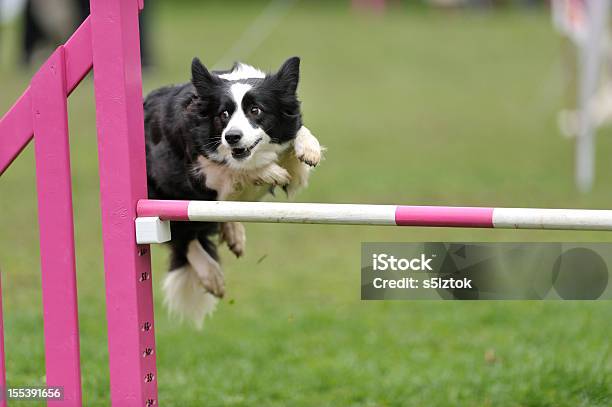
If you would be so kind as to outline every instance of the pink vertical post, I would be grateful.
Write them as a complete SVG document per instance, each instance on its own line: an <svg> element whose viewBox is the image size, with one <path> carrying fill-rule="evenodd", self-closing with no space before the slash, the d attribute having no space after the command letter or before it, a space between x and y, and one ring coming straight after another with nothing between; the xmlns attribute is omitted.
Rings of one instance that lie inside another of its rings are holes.
<svg viewBox="0 0 612 407"><path fill-rule="evenodd" d="M136 246L135 235L136 202L147 197L146 162L145 156L143 106L138 19L139 3L135 0L90 0L97 124L105 272L110 366L111 398L114 405L149 406L157 403L157 387L152 290L149 246Z"/></svg>
<svg viewBox="0 0 612 407"><path fill-rule="evenodd" d="M0 275L0 390L5 391L6 389L6 380L5 359L4 340L3 317L2 297L1 278L1 272ZM6 407L6 402L5 397L6 393L0 395L0 407Z"/></svg>
<svg viewBox="0 0 612 407"><path fill-rule="evenodd" d="M48 386L61 386L65 389L63 402L52 402L52 405L81 405L81 387L77 301L72 199L69 151L64 49L60 46L34 76L31 83L32 109L36 163L42 282L45 345L46 377Z"/></svg>

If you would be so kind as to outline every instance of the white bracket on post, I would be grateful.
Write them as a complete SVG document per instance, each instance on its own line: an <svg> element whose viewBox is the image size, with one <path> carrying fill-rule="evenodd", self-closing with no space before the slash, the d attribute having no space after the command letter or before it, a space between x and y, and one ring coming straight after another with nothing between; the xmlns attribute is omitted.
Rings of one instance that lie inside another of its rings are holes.
<svg viewBox="0 0 612 407"><path fill-rule="evenodd" d="M170 221L164 221L157 217L140 217L135 220L136 238L137 244L144 244L163 243L171 240Z"/></svg>

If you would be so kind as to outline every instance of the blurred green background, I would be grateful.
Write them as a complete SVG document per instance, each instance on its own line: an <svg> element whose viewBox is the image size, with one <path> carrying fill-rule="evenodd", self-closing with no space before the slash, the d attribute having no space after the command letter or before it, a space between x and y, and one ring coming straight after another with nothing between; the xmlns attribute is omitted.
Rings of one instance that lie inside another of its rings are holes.
<svg viewBox="0 0 612 407"><path fill-rule="evenodd" d="M221 253L227 278L227 297L201 332L167 317L158 287L167 267L166 250L160 246L153 247L159 394L161 405L184 406L608 406L612 404L611 308L609 302L368 302L360 301L360 242L371 241L609 241L611 233L329 226L247 225L247 255L238 261L224 248ZM407 1L381 15L351 12L345 3L298 1L273 25L269 36L255 32L247 41L260 44L241 59L271 71L292 55L302 56L302 76L299 90L306 124L328 149L324 163L312 174L310 187L298 196L298 201L457 205L609 208L612 201L612 133L602 130L598 139L596 184L591 194L578 195L573 183L573 142L562 138L556 128L556 111L567 102L561 41L545 8L447 10L413 7ZM44 362L33 149L30 145L0 180L0 263L4 296L8 386L44 385ZM86 406L109 405L108 378L93 86L89 76L70 98L70 120L84 396ZM153 66L144 72L144 93L162 85L188 81L190 59L197 55L209 66L216 65L266 6L266 2L160 2L148 1ZM6 111L26 86L32 72L16 64L19 21L4 26L0 38L0 112Z"/></svg>

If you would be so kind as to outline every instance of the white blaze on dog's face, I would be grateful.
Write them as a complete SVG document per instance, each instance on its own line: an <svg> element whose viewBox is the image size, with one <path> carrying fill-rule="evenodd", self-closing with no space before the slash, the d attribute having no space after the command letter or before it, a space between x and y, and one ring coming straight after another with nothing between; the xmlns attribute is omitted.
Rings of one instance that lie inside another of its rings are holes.
<svg viewBox="0 0 612 407"><path fill-rule="evenodd" d="M283 149L284 145L271 143L271 138L256 120L263 112L261 107L255 104L249 104L243 103L244 96L254 87L250 84L238 82L231 85L229 91L235 107L222 133L222 145L219 150L225 153L225 158L231 167L248 169L261 167L275 161L279 152ZM221 114L229 115L229 112Z"/></svg>
<svg viewBox="0 0 612 407"><path fill-rule="evenodd" d="M277 160L280 152L287 148L301 126L301 117L296 92L299 75L299 58L292 58L285 62L276 74L268 75L248 65L236 63L231 71L217 74L208 72L195 58L192 67L193 83L207 110L204 117L208 118L210 129L206 138L200 141L205 156L213 160L238 170L249 170L263 167Z"/></svg>

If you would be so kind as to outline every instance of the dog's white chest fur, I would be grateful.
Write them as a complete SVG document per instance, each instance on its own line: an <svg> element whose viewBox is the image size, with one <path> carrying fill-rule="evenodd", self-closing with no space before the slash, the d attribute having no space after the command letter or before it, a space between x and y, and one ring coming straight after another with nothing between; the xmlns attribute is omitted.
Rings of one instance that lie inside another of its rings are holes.
<svg viewBox="0 0 612 407"><path fill-rule="evenodd" d="M306 127L302 127L299 131L292 148L287 148L274 154L274 160L268 159L266 164L250 169L238 169L215 162L203 156L199 156L196 171L202 174L206 187L217 192L217 200L246 201L258 201L275 187L279 186L284 187L290 198L300 189L306 187L311 169L310 165L315 165L319 162L321 148L317 140Z"/></svg>
<svg viewBox="0 0 612 407"><path fill-rule="evenodd" d="M236 170L229 167L212 161L202 156L197 159L200 166L199 170L205 176L205 186L209 189L217 191L217 200L223 201L227 200L236 201L258 201L269 192L272 187L279 185L288 185L292 178L285 169L276 164L272 164L264 167L247 171Z"/></svg>
<svg viewBox="0 0 612 407"><path fill-rule="evenodd" d="M217 191L217 200L223 201L228 200L255 201L260 199L269 191L269 186L263 185L255 185L250 179L258 170L253 170L249 172L238 171L226 166L212 161L202 156L197 158L200 166L199 170L204 177L205 186L209 189Z"/></svg>

